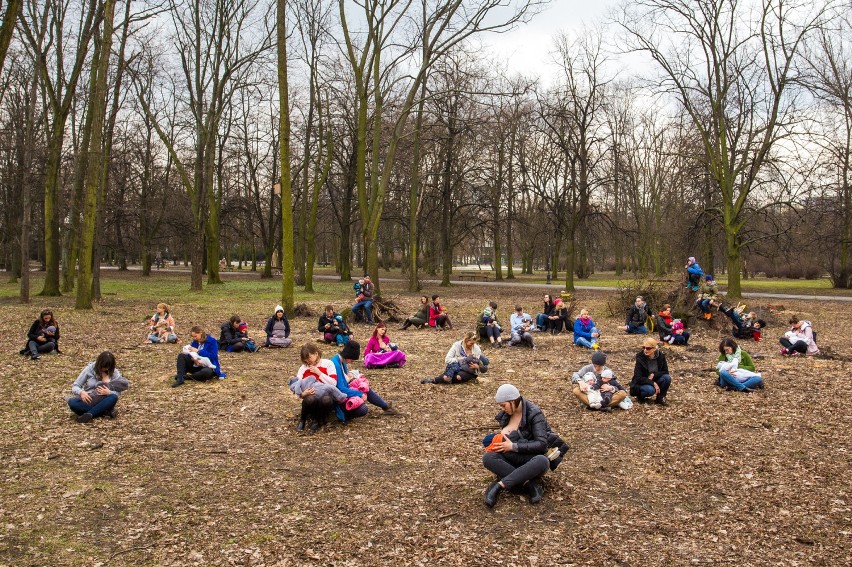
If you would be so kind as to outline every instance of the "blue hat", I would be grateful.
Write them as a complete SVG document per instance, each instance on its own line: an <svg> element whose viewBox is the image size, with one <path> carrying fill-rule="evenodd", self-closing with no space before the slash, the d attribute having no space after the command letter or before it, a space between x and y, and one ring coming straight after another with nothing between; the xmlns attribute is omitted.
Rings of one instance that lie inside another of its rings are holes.
<svg viewBox="0 0 852 567"><path fill-rule="evenodd" d="M707 281L711 281L714 279L712 274L706 274L705 276L705 280Z"/></svg>

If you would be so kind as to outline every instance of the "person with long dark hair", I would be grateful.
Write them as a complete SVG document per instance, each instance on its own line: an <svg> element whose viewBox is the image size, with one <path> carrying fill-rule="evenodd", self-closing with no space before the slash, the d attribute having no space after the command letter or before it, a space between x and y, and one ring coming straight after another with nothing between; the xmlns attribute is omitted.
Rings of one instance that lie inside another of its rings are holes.
<svg viewBox="0 0 852 567"><path fill-rule="evenodd" d="M36 320L32 324L27 335L27 342L25 346L19 353L23 355L29 355L32 360L38 360L41 354L53 352L60 352L58 345L60 335L58 323L50 309L43 309Z"/></svg>
<svg viewBox="0 0 852 567"><path fill-rule="evenodd" d="M751 392L759 388L763 388L762 376L756 372L755 365L749 353L745 351L729 336L721 340L719 347L719 354L717 365L717 372L719 376L718 385L724 388L744 392Z"/></svg>
<svg viewBox="0 0 852 567"><path fill-rule="evenodd" d="M77 416L77 423L88 423L93 419L101 416L116 417L116 406L121 392L126 391L129 387L129 382L116 368L115 356L110 351L104 351L92 362L83 369L75 381L71 389L73 397L67 400L69 407Z"/></svg>

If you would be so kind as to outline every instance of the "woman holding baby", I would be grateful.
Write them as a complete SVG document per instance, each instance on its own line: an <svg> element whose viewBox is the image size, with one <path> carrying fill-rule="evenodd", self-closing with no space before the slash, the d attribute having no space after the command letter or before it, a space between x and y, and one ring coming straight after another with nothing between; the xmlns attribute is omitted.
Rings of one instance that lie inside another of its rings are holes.
<svg viewBox="0 0 852 567"><path fill-rule="evenodd" d="M60 352L58 347L59 333L59 325L50 309L44 309L33 323L28 332L26 345L20 352L20 354L29 356L33 360L38 360L41 354L52 352Z"/></svg>
<svg viewBox="0 0 852 567"><path fill-rule="evenodd" d="M745 351L731 338L722 338L719 347L720 354L718 358L716 370L719 375L718 385L723 388L744 392L749 392L763 388L762 376L756 372L755 365L749 353Z"/></svg>
<svg viewBox="0 0 852 567"><path fill-rule="evenodd" d="M71 389L72 397L68 401L69 408L76 414L76 422L81 423L87 423L95 418L103 416L113 418L117 417L115 407L118 401L120 393L127 390L130 386L127 380L116 368L115 356L110 351L105 351L83 369L75 381Z"/></svg>
<svg viewBox="0 0 852 567"><path fill-rule="evenodd" d="M193 340L190 345L185 346L182 351L177 357L175 381L171 387L178 387L183 385L187 376L192 380L203 381L218 376L221 380L227 376L221 369L218 357L218 341L212 336L207 334L201 326L192 326L190 333Z"/></svg>
<svg viewBox="0 0 852 567"><path fill-rule="evenodd" d="M162 303L158 303L154 313L148 322L148 329L147 342L152 343L177 343L177 336L175 332L175 322L171 314L169 305Z"/></svg>

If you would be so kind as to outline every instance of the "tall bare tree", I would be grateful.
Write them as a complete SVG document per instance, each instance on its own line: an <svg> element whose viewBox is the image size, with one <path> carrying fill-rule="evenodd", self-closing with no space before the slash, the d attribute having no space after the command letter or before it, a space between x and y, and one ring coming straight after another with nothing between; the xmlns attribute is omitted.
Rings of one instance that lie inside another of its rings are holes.
<svg viewBox="0 0 852 567"><path fill-rule="evenodd" d="M618 20L631 49L647 53L661 70L660 87L677 99L689 116L704 145L709 171L720 195L720 207L715 211L725 235L728 278L728 296L741 297L741 251L747 244L742 237L743 228L749 220L750 203L749 198L773 158L773 151L780 140L789 135L798 119L798 101L791 87L797 76L796 62L809 35L824 23L825 3L796 0L760 0L752 11L752 4L731 0L639 0L625 3Z"/></svg>
<svg viewBox="0 0 852 567"><path fill-rule="evenodd" d="M50 122L45 180L44 199L45 280L41 295L52 296L60 295L59 267L60 263L60 241L59 226L60 214L59 191L61 180L60 171L66 131L66 124L76 93L77 84L88 56L89 44L95 31L96 21L102 16L102 7L94 0L82 5L76 25L69 21L69 4L53 0L48 0L40 7L35 3L28 3L19 21L29 48L34 54L37 69L48 97ZM66 69L65 42L72 33L77 36L71 69Z"/></svg>

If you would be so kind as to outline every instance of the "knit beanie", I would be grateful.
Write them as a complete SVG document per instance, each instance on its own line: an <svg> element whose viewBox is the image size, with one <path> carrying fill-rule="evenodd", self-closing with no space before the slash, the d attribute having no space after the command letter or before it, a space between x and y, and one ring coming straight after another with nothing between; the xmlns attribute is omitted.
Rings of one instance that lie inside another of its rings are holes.
<svg viewBox="0 0 852 567"><path fill-rule="evenodd" d="M343 347L340 353L341 359L356 360L360 358L360 347L359 343L353 340L349 340Z"/></svg>
<svg viewBox="0 0 852 567"><path fill-rule="evenodd" d="M284 308L280 305L276 305L274 312L275 313L279 312L284 312Z"/></svg>
<svg viewBox="0 0 852 567"><path fill-rule="evenodd" d="M591 358L592 365L602 366L606 364L607 358L606 354L600 351L594 352Z"/></svg>
<svg viewBox="0 0 852 567"><path fill-rule="evenodd" d="M688 263L692 264L696 263L696 258L694 257L688 257L687 262L688 260Z"/></svg>
<svg viewBox="0 0 852 567"><path fill-rule="evenodd" d="M496 402L501 403L513 401L521 397L519 390L513 385L509 384L502 384L498 389L496 393L495 398Z"/></svg>
<svg viewBox="0 0 852 567"><path fill-rule="evenodd" d="M706 274L705 276L705 280L707 281L711 281L714 279L712 274Z"/></svg>

